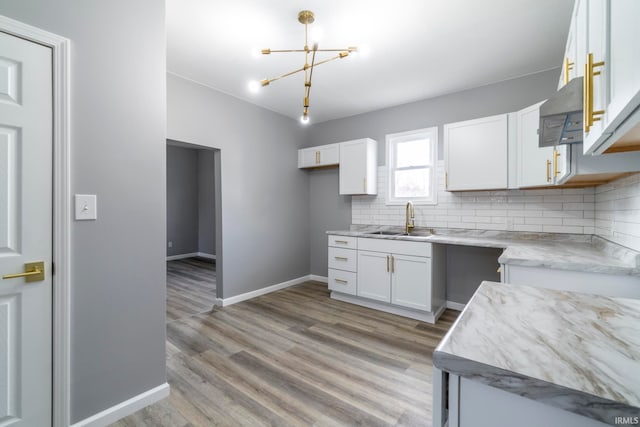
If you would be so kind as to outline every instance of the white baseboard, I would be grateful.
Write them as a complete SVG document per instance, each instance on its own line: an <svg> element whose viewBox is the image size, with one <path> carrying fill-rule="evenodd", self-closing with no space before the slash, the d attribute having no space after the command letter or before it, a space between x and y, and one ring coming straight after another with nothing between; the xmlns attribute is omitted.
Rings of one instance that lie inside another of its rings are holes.
<svg viewBox="0 0 640 427"><path fill-rule="evenodd" d="M169 396L170 390L169 384L165 383L114 406L72 425L72 427L105 427L143 408L159 401Z"/></svg>
<svg viewBox="0 0 640 427"><path fill-rule="evenodd" d="M216 255L203 252L198 252L196 256L202 258L216 260Z"/></svg>
<svg viewBox="0 0 640 427"><path fill-rule="evenodd" d="M284 282L265 287L257 290L227 298L217 298L215 304L223 307L253 298L293 286L303 283L310 280L314 280L323 281L323 276L307 275L301 277ZM327 278L325 276L324 281L327 282Z"/></svg>
<svg viewBox="0 0 640 427"><path fill-rule="evenodd" d="M309 274L309 280L316 281L324 283L328 283L328 278L327 276L323 276L315 275L311 274L310 276Z"/></svg>
<svg viewBox="0 0 640 427"><path fill-rule="evenodd" d="M460 311L461 311L465 308L466 304L459 303L451 301L446 301L446 308L455 310Z"/></svg>
<svg viewBox="0 0 640 427"><path fill-rule="evenodd" d="M189 258L198 257L215 260L216 259L216 255L206 253L202 252L195 252L193 253L180 254L176 255L168 256L166 258L167 261L171 261L176 260Z"/></svg>

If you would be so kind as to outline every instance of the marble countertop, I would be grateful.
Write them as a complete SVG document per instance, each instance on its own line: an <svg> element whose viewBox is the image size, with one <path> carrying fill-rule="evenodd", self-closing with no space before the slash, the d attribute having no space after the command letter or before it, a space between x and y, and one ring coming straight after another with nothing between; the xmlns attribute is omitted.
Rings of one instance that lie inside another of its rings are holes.
<svg viewBox="0 0 640 427"><path fill-rule="evenodd" d="M484 281L462 313L434 352L433 363L439 369L613 425L615 416L640 416L640 300L607 297Z"/></svg>
<svg viewBox="0 0 640 427"><path fill-rule="evenodd" d="M498 261L503 264L517 265L599 273L640 276L640 253L595 236L552 233L530 233L482 230L416 228L408 235L383 235L371 234L381 230L400 233L404 231L403 227L392 227L357 225L352 225L350 230L327 231L326 234L384 239L422 241L434 243L486 247L505 248Z"/></svg>

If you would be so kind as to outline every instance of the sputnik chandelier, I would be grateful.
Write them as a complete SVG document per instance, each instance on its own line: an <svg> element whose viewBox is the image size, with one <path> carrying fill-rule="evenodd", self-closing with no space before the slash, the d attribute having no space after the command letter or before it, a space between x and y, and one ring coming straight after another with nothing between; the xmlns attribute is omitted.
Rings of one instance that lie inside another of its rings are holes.
<svg viewBox="0 0 640 427"><path fill-rule="evenodd" d="M298 13L298 21L305 26L305 43L303 49L288 49L284 50L262 49L260 53L263 55L269 55L273 53L305 53L305 61L302 67L286 73L274 78L250 82L250 91L256 92L260 87L264 87L277 80L302 72L305 74L304 87L303 112L300 121L305 124L309 122L309 100L314 68L320 65L339 59L347 57L350 53L358 51L358 48L353 46L342 49L335 48L329 49L319 49L317 40L309 47L309 37L308 26L314 22L314 13L308 10L304 10ZM316 54L319 52L339 52L336 56L316 62ZM311 61L309 64L309 57L311 57Z"/></svg>

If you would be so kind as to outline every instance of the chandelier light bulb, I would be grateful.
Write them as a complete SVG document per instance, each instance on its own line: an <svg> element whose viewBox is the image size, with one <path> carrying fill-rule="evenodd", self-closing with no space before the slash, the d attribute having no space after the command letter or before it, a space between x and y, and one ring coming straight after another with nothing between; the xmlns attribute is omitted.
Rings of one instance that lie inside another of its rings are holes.
<svg viewBox="0 0 640 427"><path fill-rule="evenodd" d="M258 92L260 88L260 84L258 81L254 80L253 80L249 82L248 87L250 92L253 93L258 93Z"/></svg>
<svg viewBox="0 0 640 427"><path fill-rule="evenodd" d="M251 54L254 58L258 58L262 56L262 50L259 48L255 47L251 49Z"/></svg>
<svg viewBox="0 0 640 427"><path fill-rule="evenodd" d="M300 122L305 125L309 123L309 116L305 114L303 114L300 119Z"/></svg>
<svg viewBox="0 0 640 427"><path fill-rule="evenodd" d="M314 27L310 32L310 38L312 42L317 43L322 41L324 35L324 31L319 27Z"/></svg>

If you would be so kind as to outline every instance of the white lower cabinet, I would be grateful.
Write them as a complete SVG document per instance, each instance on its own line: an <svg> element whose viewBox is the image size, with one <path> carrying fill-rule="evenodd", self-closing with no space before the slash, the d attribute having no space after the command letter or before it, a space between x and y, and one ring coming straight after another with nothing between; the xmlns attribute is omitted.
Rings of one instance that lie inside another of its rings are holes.
<svg viewBox="0 0 640 427"><path fill-rule="evenodd" d="M434 398L433 427L510 427L514 426L523 427L605 427L605 423L540 402L481 383L475 380L461 377L452 373L446 373L434 367Z"/></svg>
<svg viewBox="0 0 640 427"><path fill-rule="evenodd" d="M328 280L332 298L423 321L434 323L445 308L446 276L444 247L426 242L364 238L357 238L356 243L337 236L329 236L329 245L353 246L357 249L329 246L329 271ZM355 253L357 260L356 265L351 264L352 257Z"/></svg>
<svg viewBox="0 0 640 427"><path fill-rule="evenodd" d="M591 272L563 270L541 267L536 267L516 265L502 265L502 282L517 285L523 285L565 291L596 294L611 297L640 299L640 277L633 275L620 275Z"/></svg>
<svg viewBox="0 0 640 427"><path fill-rule="evenodd" d="M328 278L328 288L333 291L339 292L352 295L356 295L357 278L357 274L355 272L351 272L334 269L329 269Z"/></svg>
<svg viewBox="0 0 640 427"><path fill-rule="evenodd" d="M431 311L431 258L420 257L394 254L391 259L391 303L419 310Z"/></svg>
<svg viewBox="0 0 640 427"><path fill-rule="evenodd" d="M361 251L358 251L358 279L359 285L357 291L357 295L363 297L385 302L391 302L391 293L390 280L391 276L390 267L390 254L377 252Z"/></svg>
<svg viewBox="0 0 640 427"><path fill-rule="evenodd" d="M330 290L350 295L356 295L357 289L357 239L354 237L347 237L330 235L328 241L328 286Z"/></svg>

